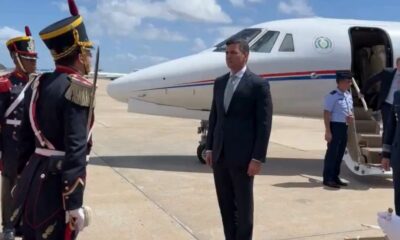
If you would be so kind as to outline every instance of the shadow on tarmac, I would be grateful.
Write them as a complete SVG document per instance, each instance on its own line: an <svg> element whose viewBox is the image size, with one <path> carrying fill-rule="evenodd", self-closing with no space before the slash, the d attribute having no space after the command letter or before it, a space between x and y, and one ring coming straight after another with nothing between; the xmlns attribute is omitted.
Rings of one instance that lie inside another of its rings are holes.
<svg viewBox="0 0 400 240"><path fill-rule="evenodd" d="M125 168L151 170L180 172L211 173L212 171L208 166L201 164L195 156L171 156L166 155L162 156L106 156L92 157L90 161L91 165L107 166L115 168ZM322 159L306 159L284 158L268 158L266 164L264 164L260 175L281 176L302 176L306 181L290 182L286 182L272 185L275 187L286 188L318 188L323 187L328 190L338 190L324 187L321 182L321 178L323 163ZM392 182L391 178L378 177L372 176L357 176L350 172L342 163L342 169L341 178L348 182L350 186L341 188L344 190L355 190L364 191L373 188L392 188Z"/></svg>

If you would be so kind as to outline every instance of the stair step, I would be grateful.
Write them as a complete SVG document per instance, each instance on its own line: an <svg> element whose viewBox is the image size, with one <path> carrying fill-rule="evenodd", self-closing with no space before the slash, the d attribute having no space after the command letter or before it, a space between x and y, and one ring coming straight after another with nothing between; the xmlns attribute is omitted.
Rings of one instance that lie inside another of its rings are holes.
<svg viewBox="0 0 400 240"><path fill-rule="evenodd" d="M361 133L363 134L359 134L359 138L358 138L360 146L367 147L381 147L382 145L382 138L379 134L375 134Z"/></svg>
<svg viewBox="0 0 400 240"><path fill-rule="evenodd" d="M381 148L365 147L363 148L361 148L362 153L364 157L365 157L368 164L379 164L381 161L381 153L382 149Z"/></svg>
<svg viewBox="0 0 400 240"><path fill-rule="evenodd" d="M355 107L354 110L355 119L358 120L371 120L371 110L368 110L368 112L365 111L364 108L360 107Z"/></svg>
<svg viewBox="0 0 400 240"><path fill-rule="evenodd" d="M379 126L376 121L370 120L356 120L355 125L356 123L356 128L358 133L378 133L379 131Z"/></svg>

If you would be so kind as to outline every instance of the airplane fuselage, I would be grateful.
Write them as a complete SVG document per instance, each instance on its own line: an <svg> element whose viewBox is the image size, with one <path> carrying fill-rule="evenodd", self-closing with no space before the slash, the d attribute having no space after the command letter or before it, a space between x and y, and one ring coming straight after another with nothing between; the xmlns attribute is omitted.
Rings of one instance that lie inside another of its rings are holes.
<svg viewBox="0 0 400 240"><path fill-rule="evenodd" d="M269 31L276 32L271 52L251 51L248 66L252 71L269 80L272 94L275 114L310 117L321 117L323 96L336 87L335 76L335 70L352 70L352 40L349 31L357 27L379 29L387 34L392 44L400 41L400 24L392 23L351 20L338 20L313 18L311 19L300 19L269 22L253 26L248 29L256 29L260 31L249 43L251 47L257 44ZM228 72L225 62L225 53L212 48L200 53L156 65L130 74L114 81L108 88L109 94L120 101L128 102L130 111L143 113L200 119L207 119L211 103L213 83L215 78ZM281 51L283 42L287 35L291 35L293 40L293 51ZM400 52L400 45L394 44L392 50L395 57Z"/></svg>

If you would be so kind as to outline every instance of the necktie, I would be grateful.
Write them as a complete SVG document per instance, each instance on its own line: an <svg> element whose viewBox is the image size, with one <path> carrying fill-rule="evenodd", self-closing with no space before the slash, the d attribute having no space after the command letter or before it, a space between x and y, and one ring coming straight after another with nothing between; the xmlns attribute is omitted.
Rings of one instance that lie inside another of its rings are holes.
<svg viewBox="0 0 400 240"><path fill-rule="evenodd" d="M226 86L224 96L224 104L225 112L227 112L228 108L232 98L234 91L234 85L236 78L235 74L234 76L233 74L229 79Z"/></svg>

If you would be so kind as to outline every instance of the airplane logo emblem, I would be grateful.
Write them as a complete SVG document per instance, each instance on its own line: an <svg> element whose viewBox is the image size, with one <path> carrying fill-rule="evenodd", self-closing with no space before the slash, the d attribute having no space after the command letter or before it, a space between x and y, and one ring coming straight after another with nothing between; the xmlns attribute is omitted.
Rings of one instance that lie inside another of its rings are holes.
<svg viewBox="0 0 400 240"><path fill-rule="evenodd" d="M314 46L317 51L321 53L328 53L332 51L333 49L333 43L328 37L324 37L320 36L322 37L317 37L314 42Z"/></svg>

